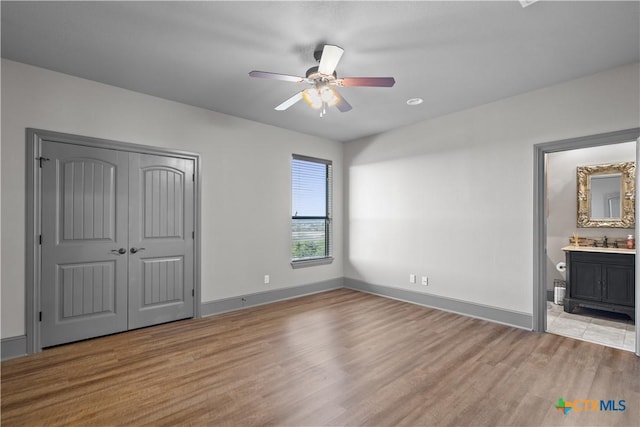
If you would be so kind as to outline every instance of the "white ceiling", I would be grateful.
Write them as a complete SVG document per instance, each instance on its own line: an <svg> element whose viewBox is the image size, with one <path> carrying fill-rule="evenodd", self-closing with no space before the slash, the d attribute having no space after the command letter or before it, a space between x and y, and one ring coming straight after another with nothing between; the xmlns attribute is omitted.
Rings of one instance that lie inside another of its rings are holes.
<svg viewBox="0 0 640 427"><path fill-rule="evenodd" d="M539 2L523 9L517 0L493 2L161 2L1 2L2 57L171 100L338 141L348 141L630 63L640 62L640 3L636 1L616 2ZM255 70L301 75L316 64L312 56L316 46L325 43L338 45L346 50L337 68L338 77L393 76L397 82L393 88L341 87L340 92L354 108L343 114L333 107L323 119L302 101L282 113L273 108L306 86L288 82L249 78L248 71ZM424 97L425 103L412 107L406 105L407 98Z"/></svg>

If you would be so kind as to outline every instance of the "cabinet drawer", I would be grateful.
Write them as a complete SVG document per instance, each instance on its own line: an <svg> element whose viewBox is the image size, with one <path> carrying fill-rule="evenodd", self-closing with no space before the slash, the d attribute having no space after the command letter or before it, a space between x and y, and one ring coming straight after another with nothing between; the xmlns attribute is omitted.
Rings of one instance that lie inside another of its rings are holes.
<svg viewBox="0 0 640 427"><path fill-rule="evenodd" d="M608 264L613 264L625 266L633 266L635 262L635 256L632 254L622 254L604 253L582 252L575 251L568 253L570 257L570 261L577 262L584 262Z"/></svg>

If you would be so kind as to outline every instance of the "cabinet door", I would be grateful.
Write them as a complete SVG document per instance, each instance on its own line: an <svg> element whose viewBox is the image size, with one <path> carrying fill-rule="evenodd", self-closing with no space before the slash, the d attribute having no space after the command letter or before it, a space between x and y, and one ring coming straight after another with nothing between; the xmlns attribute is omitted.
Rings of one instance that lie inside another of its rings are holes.
<svg viewBox="0 0 640 427"><path fill-rule="evenodd" d="M634 305L635 294L634 290L635 284L634 275L634 270L632 266L609 265L602 265L603 271L603 281L602 298L603 302L611 303L630 306Z"/></svg>
<svg viewBox="0 0 640 427"><path fill-rule="evenodd" d="M571 297L583 299L587 300L600 301L602 296L602 283L601 279L602 273L602 265L588 262L573 261L571 267Z"/></svg>

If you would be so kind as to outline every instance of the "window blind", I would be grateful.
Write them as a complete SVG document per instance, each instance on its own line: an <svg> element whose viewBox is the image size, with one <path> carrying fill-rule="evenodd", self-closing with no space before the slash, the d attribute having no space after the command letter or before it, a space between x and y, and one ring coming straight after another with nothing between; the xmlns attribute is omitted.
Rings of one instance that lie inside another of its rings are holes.
<svg viewBox="0 0 640 427"><path fill-rule="evenodd" d="M331 161L303 156L294 155L292 161L292 260L297 261L329 257L331 253L332 228L331 224L332 192L332 165Z"/></svg>

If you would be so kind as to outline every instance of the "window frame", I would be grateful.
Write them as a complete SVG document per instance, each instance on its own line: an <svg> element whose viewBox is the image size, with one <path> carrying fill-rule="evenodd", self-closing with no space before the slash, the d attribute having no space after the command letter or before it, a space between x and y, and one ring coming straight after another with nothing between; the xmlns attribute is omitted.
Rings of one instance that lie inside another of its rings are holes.
<svg viewBox="0 0 640 427"><path fill-rule="evenodd" d="M333 254L333 165L332 160L324 159L302 155L292 154L291 159L291 181L290 185L291 197L291 204L293 207L293 161L297 160L322 164L326 166L325 173L326 180L325 185L325 216L303 216L291 215L290 232L290 249L291 265L293 269L313 266L330 264L334 261ZM293 247L293 220L303 220L305 219L325 220L325 255L321 257L298 259L294 259L291 248Z"/></svg>

